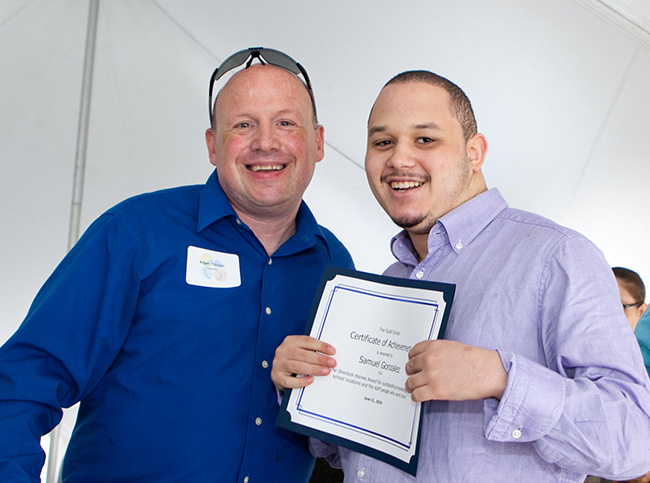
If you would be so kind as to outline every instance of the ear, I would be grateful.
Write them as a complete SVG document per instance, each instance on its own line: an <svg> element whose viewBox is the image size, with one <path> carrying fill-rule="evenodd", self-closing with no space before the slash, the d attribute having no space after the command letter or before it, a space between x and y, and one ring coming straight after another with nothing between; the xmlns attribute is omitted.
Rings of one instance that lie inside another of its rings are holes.
<svg viewBox="0 0 650 483"><path fill-rule="evenodd" d="M317 125L315 132L315 139L317 151L315 162L319 162L323 159L324 155L324 127L321 125Z"/></svg>
<svg viewBox="0 0 650 483"><path fill-rule="evenodd" d="M210 162L212 165L216 166L217 164L215 148L216 148L216 134L214 129L210 128L205 131L205 136Z"/></svg>
<svg viewBox="0 0 650 483"><path fill-rule="evenodd" d="M484 135L480 133L476 133L466 142L467 155L473 172L477 172L481 170L483 164L487 153L488 147L487 141Z"/></svg>

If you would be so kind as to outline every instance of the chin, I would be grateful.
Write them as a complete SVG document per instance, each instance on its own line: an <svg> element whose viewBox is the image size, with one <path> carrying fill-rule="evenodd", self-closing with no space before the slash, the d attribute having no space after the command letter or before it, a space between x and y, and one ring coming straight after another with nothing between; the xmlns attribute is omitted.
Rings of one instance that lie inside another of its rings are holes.
<svg viewBox="0 0 650 483"><path fill-rule="evenodd" d="M401 228L406 229L410 229L416 227L424 222L425 218L421 217L409 216L391 216L392 221Z"/></svg>

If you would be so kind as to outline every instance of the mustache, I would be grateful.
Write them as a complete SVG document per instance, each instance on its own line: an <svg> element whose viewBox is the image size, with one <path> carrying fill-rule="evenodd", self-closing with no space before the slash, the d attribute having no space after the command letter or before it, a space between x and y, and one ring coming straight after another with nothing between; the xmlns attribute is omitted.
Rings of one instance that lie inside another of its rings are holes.
<svg viewBox="0 0 650 483"><path fill-rule="evenodd" d="M397 170L382 174L379 180L383 183L388 183L392 181L412 181L424 183L430 181L431 177L427 174L416 174L406 171L401 171Z"/></svg>

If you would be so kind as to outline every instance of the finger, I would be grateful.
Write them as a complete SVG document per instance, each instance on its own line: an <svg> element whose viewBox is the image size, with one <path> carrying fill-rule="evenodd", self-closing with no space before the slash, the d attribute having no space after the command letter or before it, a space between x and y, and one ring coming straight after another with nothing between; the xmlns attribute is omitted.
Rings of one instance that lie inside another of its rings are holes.
<svg viewBox="0 0 650 483"><path fill-rule="evenodd" d="M303 351L304 356L297 359L286 359L276 356L272 363L272 373L275 372L290 375L296 374L301 375L306 375L323 376L329 374L330 368L336 366L336 362L333 358L316 354L310 351Z"/></svg>
<svg viewBox="0 0 650 483"><path fill-rule="evenodd" d="M314 339L289 339L287 338L276 350L273 362L274 367L283 372L302 374L311 374L314 369L312 366L335 367L336 361L331 357L313 349L317 347L327 350L327 346L332 348L327 352L335 352L332 347Z"/></svg>
<svg viewBox="0 0 650 483"><path fill-rule="evenodd" d="M424 373L419 373L408 378L405 385L406 390L411 394L411 399L415 402L423 402L431 400L446 399L443 393L439 393L438 389L438 385L434 384Z"/></svg>
<svg viewBox="0 0 650 483"><path fill-rule="evenodd" d="M334 347L327 343L308 336L287 336L282 343L276 350L276 355L288 358L300 358L299 354L303 351L307 351L329 355L333 355L337 352Z"/></svg>
<svg viewBox="0 0 650 483"><path fill-rule="evenodd" d="M314 382L314 377L310 376L298 377L294 377L286 375L283 375L279 377L274 379L272 375L272 379L276 387L281 390L289 389L293 389L305 387L309 385Z"/></svg>
<svg viewBox="0 0 650 483"><path fill-rule="evenodd" d="M407 378L405 383L405 387L406 391L412 394L417 388L427 385L427 380L423 373L418 373L413 375L412 375Z"/></svg>
<svg viewBox="0 0 650 483"><path fill-rule="evenodd" d="M336 352L335 348L331 345L325 342L315 338L308 336L289 336L284 340L290 342L292 346L301 348L307 350L318 352L329 355L334 355Z"/></svg>
<svg viewBox="0 0 650 483"><path fill-rule="evenodd" d="M413 402L424 402L437 399L432 392L428 386L422 386L417 388L411 392L411 398Z"/></svg>
<svg viewBox="0 0 650 483"><path fill-rule="evenodd" d="M428 350L430 345L436 341L427 340L416 343L413 347L409 352L408 355L409 359L410 359Z"/></svg>
<svg viewBox="0 0 650 483"><path fill-rule="evenodd" d="M409 359L406 365L405 369L407 375L413 375L426 370L428 361L431 356L431 348L429 348L425 351L419 352L412 356L409 352Z"/></svg>

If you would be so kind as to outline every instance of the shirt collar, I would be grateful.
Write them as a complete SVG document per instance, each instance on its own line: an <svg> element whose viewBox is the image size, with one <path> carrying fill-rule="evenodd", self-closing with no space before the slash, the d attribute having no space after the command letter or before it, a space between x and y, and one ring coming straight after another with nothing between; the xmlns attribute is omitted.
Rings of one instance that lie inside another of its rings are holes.
<svg viewBox="0 0 650 483"><path fill-rule="evenodd" d="M215 170L214 170L203 187L201 191L199 203L199 211L197 231L200 232L215 222L223 218L230 216L236 218L236 214L225 194L220 184Z"/></svg>
<svg viewBox="0 0 650 483"><path fill-rule="evenodd" d="M484 228L502 211L508 206L505 200L497 189L493 188L474 197L440 218L430 232L428 240L429 253L433 252L434 244L439 244L439 238L433 235L442 230L446 233L446 237L452 248L457 254L465 247L469 245ZM418 262L415 250L406 231L404 230L391 239L391 249L395 257L404 263L409 263L416 266Z"/></svg>
<svg viewBox="0 0 650 483"><path fill-rule="evenodd" d="M217 221L228 217L237 218L236 214L224 192L219 182L216 170L214 170L203 187L200 195L197 231L202 231ZM316 244L316 237L320 237L328 248L327 239L312 213L304 201L302 201L296 216L296 233L279 248L274 255L293 253Z"/></svg>
<svg viewBox="0 0 650 483"><path fill-rule="evenodd" d="M506 202L497 189L493 188L474 197L442 217L437 221L445 230L453 250L457 253L461 251L463 247L468 246L485 227L502 211L508 206Z"/></svg>

